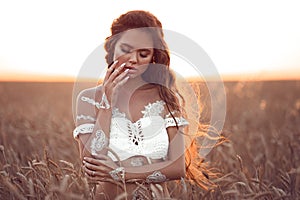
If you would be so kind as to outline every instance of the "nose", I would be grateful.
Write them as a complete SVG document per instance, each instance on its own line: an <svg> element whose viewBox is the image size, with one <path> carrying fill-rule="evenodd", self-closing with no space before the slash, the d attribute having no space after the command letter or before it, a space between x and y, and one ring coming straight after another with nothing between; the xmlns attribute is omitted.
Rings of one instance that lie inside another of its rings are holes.
<svg viewBox="0 0 300 200"><path fill-rule="evenodd" d="M130 53L130 57L128 61L130 64L136 64L137 62L137 51L133 51Z"/></svg>

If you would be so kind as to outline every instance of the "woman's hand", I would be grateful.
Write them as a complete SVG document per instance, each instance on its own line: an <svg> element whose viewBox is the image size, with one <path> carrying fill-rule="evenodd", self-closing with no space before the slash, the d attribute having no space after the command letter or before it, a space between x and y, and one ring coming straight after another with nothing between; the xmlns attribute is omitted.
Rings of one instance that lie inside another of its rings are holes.
<svg viewBox="0 0 300 200"><path fill-rule="evenodd" d="M109 173L109 172L117 168L118 167L116 163L112 161L112 160L109 156L103 155L98 155L93 157L95 157L96 158L89 157L85 157L83 161L83 168L86 175L91 179L97 181L107 181L107 179L111 179L112 178Z"/></svg>
<svg viewBox="0 0 300 200"><path fill-rule="evenodd" d="M115 106L115 105L117 101L119 90L127 81L129 78L129 76L127 76L128 70L129 69L124 70L124 65L125 67L126 63L120 63L117 59L110 67L107 71L106 75L104 79L103 86L103 91L101 92L105 93L109 102L109 103L112 107Z"/></svg>

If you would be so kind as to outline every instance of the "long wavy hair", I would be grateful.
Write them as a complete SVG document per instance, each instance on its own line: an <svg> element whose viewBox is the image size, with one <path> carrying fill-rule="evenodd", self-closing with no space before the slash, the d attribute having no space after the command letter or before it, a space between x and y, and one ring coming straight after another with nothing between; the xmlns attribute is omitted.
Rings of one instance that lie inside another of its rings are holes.
<svg viewBox="0 0 300 200"><path fill-rule="evenodd" d="M185 102L183 97L179 92L176 85L176 81L174 73L170 69L170 55L168 47L165 41L161 23L154 15L149 12L140 10L136 10L132 11L129 11L113 21L111 28L111 36L106 38L104 47L107 53L105 59L108 64L113 63L115 45L120 38L123 32L132 29L138 29L147 27L146 31L151 34L155 47L152 61L149 65L146 71L142 74L142 78L149 83L156 84L159 90L159 95L161 99L165 101L168 110L174 119L175 119L171 111L181 111L181 115L185 115L184 106ZM198 154L199 146L193 139L191 144L185 152L186 174L186 178L191 179L202 188L206 189L213 185L209 180L210 171L207 168ZM202 135L205 131L201 128L201 133Z"/></svg>

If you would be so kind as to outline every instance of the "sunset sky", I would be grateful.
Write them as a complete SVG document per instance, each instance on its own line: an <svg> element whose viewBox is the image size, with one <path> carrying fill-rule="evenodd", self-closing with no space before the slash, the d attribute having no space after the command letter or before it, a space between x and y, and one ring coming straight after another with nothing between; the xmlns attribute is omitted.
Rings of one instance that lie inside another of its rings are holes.
<svg viewBox="0 0 300 200"><path fill-rule="evenodd" d="M69 80L76 77L85 60L93 50L103 43L105 38L109 35L110 27L113 19L130 10L141 9L150 11L160 19L165 29L176 31L186 36L200 45L212 60L221 76L225 78L234 77L252 79L300 79L300 28L299 24L300 14L300 3L296 1L238 1L168 1L148 0L80 1L53 0L49 1L0 1L0 80L49 80L59 76L56 80ZM180 58L172 55L171 65L175 70L185 76L194 76L193 68Z"/></svg>

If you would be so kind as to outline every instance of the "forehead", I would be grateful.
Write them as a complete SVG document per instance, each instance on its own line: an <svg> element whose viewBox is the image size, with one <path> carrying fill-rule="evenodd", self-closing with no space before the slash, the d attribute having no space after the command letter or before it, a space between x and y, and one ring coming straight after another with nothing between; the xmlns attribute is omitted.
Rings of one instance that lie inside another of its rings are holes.
<svg viewBox="0 0 300 200"><path fill-rule="evenodd" d="M139 30L133 29L135 30L129 30L123 33L121 37L117 43L118 45L123 44L127 44L131 46L135 49L149 48L153 48L153 41L150 33L146 31Z"/></svg>

